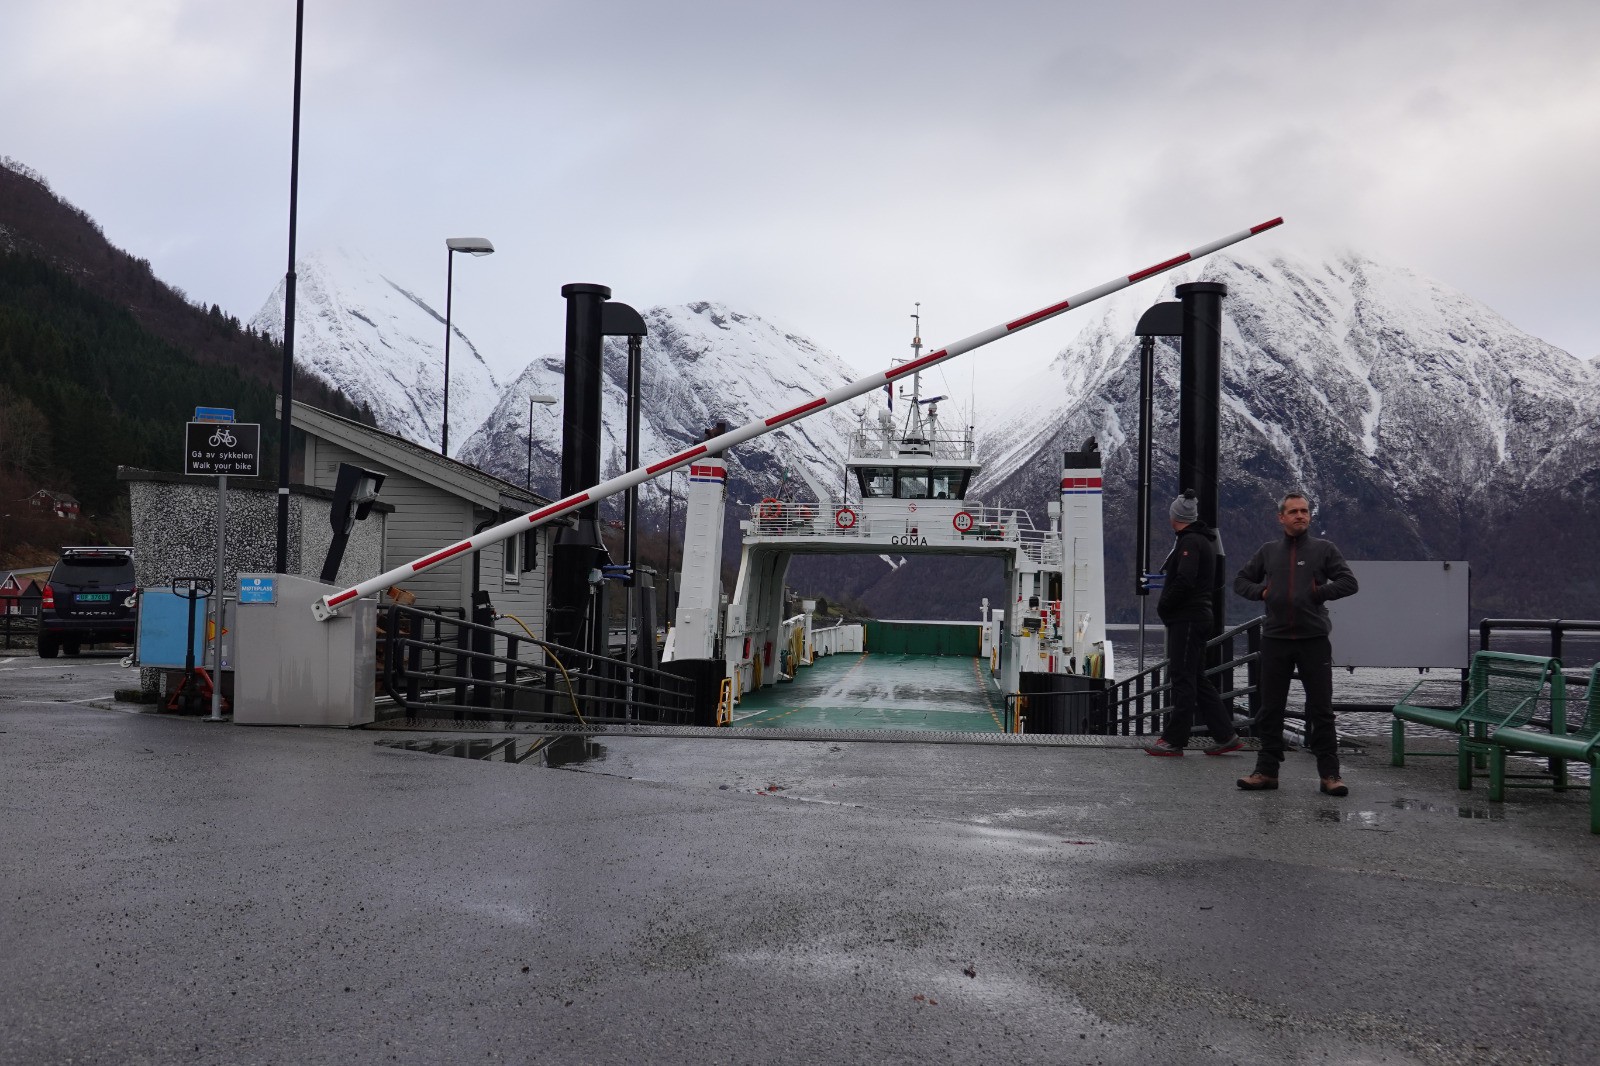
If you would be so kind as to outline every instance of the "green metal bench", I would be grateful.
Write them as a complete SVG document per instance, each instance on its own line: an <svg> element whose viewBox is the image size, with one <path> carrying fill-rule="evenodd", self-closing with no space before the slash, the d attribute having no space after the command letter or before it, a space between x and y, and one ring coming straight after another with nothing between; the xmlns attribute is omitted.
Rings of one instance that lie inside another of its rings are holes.
<svg viewBox="0 0 1600 1066"><path fill-rule="evenodd" d="M1587 697L1584 717L1568 729L1561 716L1553 716L1551 732L1521 727L1502 728L1493 735L1490 756L1490 801L1504 801L1506 787L1551 787L1558 791L1571 787L1588 788L1590 795L1590 831L1600 835L1600 788L1595 788L1595 777L1600 774L1600 663L1591 669L1587 682ZM1551 759L1549 775L1513 775L1506 772L1506 756L1515 751L1547 756ZM1590 779L1588 785L1569 785L1565 764L1569 759L1588 763ZM1507 778L1551 777L1550 783L1519 782L1512 785Z"/></svg>
<svg viewBox="0 0 1600 1066"><path fill-rule="evenodd" d="M1394 707L1391 728L1391 765L1405 766L1405 729L1407 722L1429 726L1457 736L1458 788L1470 790L1474 766L1485 767L1492 751L1491 734L1505 728L1526 725L1541 702L1548 700L1553 720L1564 722L1565 682L1558 659L1502 652L1480 651L1473 655L1469 669L1467 701L1461 707L1447 708L1415 704L1410 701L1427 681L1418 682ZM1413 751L1412 755L1434 755L1446 753Z"/></svg>

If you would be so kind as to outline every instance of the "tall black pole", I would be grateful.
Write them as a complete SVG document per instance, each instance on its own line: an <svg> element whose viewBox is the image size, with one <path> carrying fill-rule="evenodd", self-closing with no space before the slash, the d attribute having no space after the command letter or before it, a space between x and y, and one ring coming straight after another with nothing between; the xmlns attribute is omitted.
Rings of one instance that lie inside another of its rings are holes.
<svg viewBox="0 0 1600 1066"><path fill-rule="evenodd" d="M1143 597L1149 595L1145 575L1149 573L1150 559L1151 464L1152 454L1154 356L1154 336L1142 336L1140 347L1140 384L1139 415L1137 529L1136 550L1138 570L1136 574L1136 595Z"/></svg>
<svg viewBox="0 0 1600 1066"><path fill-rule="evenodd" d="M443 403L441 437L441 455L448 457L448 410L450 375L451 310L453 291L453 263L454 249L447 248L447 299L446 332L444 355Z"/></svg>
<svg viewBox="0 0 1600 1066"><path fill-rule="evenodd" d="M297 0L296 17L291 149L291 172L288 231L288 262L285 285L285 310L282 366L275 571L281 573L288 573L287 558L289 519L289 490L295 319L297 198L302 71L302 49L304 0Z"/></svg>
<svg viewBox="0 0 1600 1066"><path fill-rule="evenodd" d="M630 334L627 339L628 349L628 421L626 446L628 470L636 469L640 463L640 406L642 337ZM625 544L626 562L632 567L637 565L637 537L636 520L638 496L638 486L632 486L627 491L625 499ZM629 585L634 584L630 576Z"/></svg>
<svg viewBox="0 0 1600 1066"><path fill-rule="evenodd" d="M528 410L528 426L525 479L525 488L531 491L531 469L532 445L532 424L534 401L530 395Z"/></svg>
<svg viewBox="0 0 1600 1066"><path fill-rule="evenodd" d="M563 286L561 292L566 301L566 356L564 376L563 436L561 470L561 497L566 498L600 481L603 380L602 347L602 308L611 291L604 285L577 283ZM600 616L598 588L591 588L590 576L607 558L598 523L598 504L592 503L572 513L577 526L557 529L553 548L548 629L552 643L605 655L608 651L605 619Z"/></svg>
<svg viewBox="0 0 1600 1066"><path fill-rule="evenodd" d="M1154 304L1140 317L1135 334L1141 338L1140 359L1140 373L1138 467L1138 527L1136 554L1139 571L1136 575L1136 594L1142 598L1148 595L1145 576L1149 569L1152 456L1155 365L1154 338L1159 337L1183 337L1183 304L1168 301Z"/></svg>
<svg viewBox="0 0 1600 1066"><path fill-rule="evenodd" d="M1228 291L1224 284L1212 282L1196 282L1176 286L1175 292L1183 306L1182 356L1180 365L1179 424L1180 438L1178 492L1191 487L1198 495L1199 520L1216 529L1218 525L1222 346L1221 342L1222 300ZM1213 594L1214 624L1218 633L1225 627L1226 601L1221 576L1225 573L1226 557L1219 535L1218 578Z"/></svg>

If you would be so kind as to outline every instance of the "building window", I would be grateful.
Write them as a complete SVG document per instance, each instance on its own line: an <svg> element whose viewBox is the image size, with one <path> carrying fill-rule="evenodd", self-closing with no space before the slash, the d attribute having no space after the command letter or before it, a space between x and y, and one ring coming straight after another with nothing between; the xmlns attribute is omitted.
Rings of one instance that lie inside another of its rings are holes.
<svg viewBox="0 0 1600 1066"><path fill-rule="evenodd" d="M501 541L502 550L503 584L514 585L520 582L522 536L511 537Z"/></svg>

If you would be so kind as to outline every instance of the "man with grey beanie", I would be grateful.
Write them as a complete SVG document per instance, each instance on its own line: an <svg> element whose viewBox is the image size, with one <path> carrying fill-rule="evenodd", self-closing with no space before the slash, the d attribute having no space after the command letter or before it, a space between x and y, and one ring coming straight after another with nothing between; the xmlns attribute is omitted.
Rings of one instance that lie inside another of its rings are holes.
<svg viewBox="0 0 1600 1066"><path fill-rule="evenodd" d="M1205 644L1214 632L1212 597L1219 584L1217 532L1200 520L1196 495L1191 488L1173 501L1168 514L1177 539L1161 570L1165 576L1157 611L1166 628L1172 706L1161 736L1142 750L1153 756L1183 756L1197 712L1209 730L1213 743L1204 749L1206 755L1219 755L1238 750L1242 744L1211 680L1205 676Z"/></svg>
<svg viewBox="0 0 1600 1066"><path fill-rule="evenodd" d="M1260 713L1256 731L1262 743L1254 773L1238 780L1238 788L1252 791L1276 789L1285 750L1283 731L1286 703L1291 676L1297 668L1305 695L1306 746L1316 757L1321 793L1341 797L1349 794L1341 778L1332 705L1331 621L1324 603L1357 593L1358 580L1335 544L1309 535L1312 509L1305 494L1290 491L1279 501L1278 520L1285 536L1265 543L1237 574L1232 588L1245 599L1263 603L1266 611L1259 654Z"/></svg>

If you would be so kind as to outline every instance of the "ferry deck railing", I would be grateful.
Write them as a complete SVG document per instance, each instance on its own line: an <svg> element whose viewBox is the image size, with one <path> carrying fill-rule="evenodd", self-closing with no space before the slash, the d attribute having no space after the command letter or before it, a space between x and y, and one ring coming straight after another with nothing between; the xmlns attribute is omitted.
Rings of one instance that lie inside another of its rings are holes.
<svg viewBox="0 0 1600 1066"><path fill-rule="evenodd" d="M855 460L900 457L915 455L936 462L942 460L972 460L974 453L974 438L966 431L950 431L924 432L920 437L905 438L898 429L858 429L850 438L850 457Z"/></svg>
<svg viewBox="0 0 1600 1066"><path fill-rule="evenodd" d="M759 537L846 539L880 543L886 538L915 537L928 540L929 545L978 545L1000 543L1017 544L1030 560L1044 565L1060 562L1060 535L1036 526L1027 509L988 507L977 501L927 501L945 506L935 514L867 518L860 504L836 498L818 502L769 498L750 506L751 533ZM958 504L963 528L958 527L956 518L944 512L952 502Z"/></svg>

